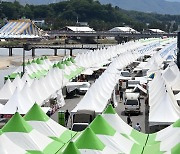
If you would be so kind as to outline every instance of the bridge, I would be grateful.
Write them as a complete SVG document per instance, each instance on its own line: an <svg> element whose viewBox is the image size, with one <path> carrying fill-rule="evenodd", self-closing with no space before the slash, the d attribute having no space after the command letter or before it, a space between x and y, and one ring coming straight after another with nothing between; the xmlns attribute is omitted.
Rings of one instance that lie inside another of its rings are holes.
<svg viewBox="0 0 180 154"><path fill-rule="evenodd" d="M165 36L170 37L176 37L177 35L177 33L149 33L141 32L143 33L137 32L136 33L134 32L126 31L128 32L113 31L87 31L79 32L81 31L76 32L70 31L61 31L56 30L52 31L46 31L49 36L53 37L57 36L62 37L126 37L138 39L140 38L144 38L161 37Z"/></svg>
<svg viewBox="0 0 180 154"><path fill-rule="evenodd" d="M74 49L82 49L93 50L101 48L108 48L106 47L114 45L112 44L71 44L55 45L43 45L33 44L28 45L30 46L30 50L32 51L32 57L36 56L35 55L35 50L38 49L53 49L54 51L54 56L57 56L58 55L58 51L56 50L60 49L64 49L69 50L71 57L72 55L72 53ZM13 54L13 48L23 48L23 45L10 46L8 45L1 45L0 48L8 48L9 50L9 56L12 56Z"/></svg>

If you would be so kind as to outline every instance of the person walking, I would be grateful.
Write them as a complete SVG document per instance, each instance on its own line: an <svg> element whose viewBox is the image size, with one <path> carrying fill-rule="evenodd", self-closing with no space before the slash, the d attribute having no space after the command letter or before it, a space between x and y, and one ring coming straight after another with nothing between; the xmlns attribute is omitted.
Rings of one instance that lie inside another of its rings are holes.
<svg viewBox="0 0 180 154"><path fill-rule="evenodd" d="M127 124L131 126L132 126L132 121L130 117L130 114L128 114L127 119Z"/></svg>
<svg viewBox="0 0 180 154"><path fill-rule="evenodd" d="M140 132L141 131L141 127L139 123L137 123L134 128L135 129Z"/></svg>
<svg viewBox="0 0 180 154"><path fill-rule="evenodd" d="M65 115L65 126L67 126L68 122L68 121L70 114L68 110L66 110Z"/></svg>

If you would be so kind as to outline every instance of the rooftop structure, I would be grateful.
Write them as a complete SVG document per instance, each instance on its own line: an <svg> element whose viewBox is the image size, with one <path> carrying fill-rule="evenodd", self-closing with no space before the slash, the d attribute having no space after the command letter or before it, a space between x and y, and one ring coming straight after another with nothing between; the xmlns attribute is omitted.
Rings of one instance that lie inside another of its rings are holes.
<svg viewBox="0 0 180 154"><path fill-rule="evenodd" d="M114 32L112 31L116 32L114 31L118 32L116 31L125 32L132 32L137 33L137 31L130 27L126 26L127 27L115 27L109 30L110 31Z"/></svg>
<svg viewBox="0 0 180 154"><path fill-rule="evenodd" d="M39 28L29 19L22 19L18 20L11 20L5 25L0 29L0 38L7 39L12 39L16 38L23 39L28 39L39 38L41 36L41 32L40 28Z"/></svg>
<svg viewBox="0 0 180 154"><path fill-rule="evenodd" d="M95 31L91 28L86 26L67 26L66 25L65 30L69 31L78 32L91 32Z"/></svg>
<svg viewBox="0 0 180 154"><path fill-rule="evenodd" d="M155 33L165 33L165 32L159 29L149 29L150 32Z"/></svg>

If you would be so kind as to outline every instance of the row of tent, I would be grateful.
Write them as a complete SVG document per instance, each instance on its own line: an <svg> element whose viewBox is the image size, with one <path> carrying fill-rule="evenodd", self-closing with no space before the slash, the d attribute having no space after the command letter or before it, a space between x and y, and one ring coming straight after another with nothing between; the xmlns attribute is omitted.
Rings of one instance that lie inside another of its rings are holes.
<svg viewBox="0 0 180 154"><path fill-rule="evenodd" d="M54 66L50 69L49 70L46 76L44 76L39 79L31 79L28 74L29 73L25 73L21 79L19 75L18 75L12 82L8 79L5 84L0 91L0 99L3 100L8 100L6 104L1 108L0 113L3 114L14 114L18 107L18 109L21 114L25 114L31 108L34 103L34 102L38 102L39 106L43 104L51 98L58 97L59 95L62 99L63 98L62 93L62 87L65 86L68 81L78 75L83 69L80 67L69 61L70 66L66 65L63 69L56 66ZM64 104L64 100L63 102L59 102L59 106L63 106ZM36 64L39 65L41 64Z"/></svg>
<svg viewBox="0 0 180 154"><path fill-rule="evenodd" d="M71 154L86 153L90 154L94 153L99 154L110 153L143 154L150 154L148 153L158 154L165 153L178 154L180 147L180 141L179 137L180 133L180 119L173 124L163 130L153 134L145 134L137 131L124 122L115 111L112 105L108 105L104 112L100 115L97 116L89 126L88 128L81 132L76 132L69 130L58 124L47 116L42 110L40 106L35 103L28 113L23 117L17 112L14 115L8 122L0 131L0 153L3 154L11 153L18 154L35 154L39 153L50 154Z"/></svg>
<svg viewBox="0 0 180 154"><path fill-rule="evenodd" d="M180 87L178 82L179 80L179 75L180 73L178 68L176 64L172 61L164 71L162 68L163 64L162 64L167 58L170 54L174 53L175 52L173 51L177 49L176 45L176 42L173 42L163 48L159 51L154 54L147 64L151 65L150 66L146 76L149 76L150 74L154 74L154 78L153 80L149 82L148 87L149 85L149 107L150 105L149 121L150 125L162 124L160 125L170 124L180 118L180 107L179 107L173 91L180 91Z"/></svg>
<svg viewBox="0 0 180 154"><path fill-rule="evenodd" d="M134 61L148 52L153 50L153 49L157 48L158 45L157 42L152 42L154 43L150 43L145 46L144 47L142 43L142 46L133 46L136 48L131 48L131 50L121 53L117 58L113 60L113 61L110 65L105 71L95 82L90 88L83 98L72 111L72 114L76 113L79 110L92 110L96 112L97 113L102 113L102 112L107 104L109 99L111 98L111 95L116 84L117 84L118 80L120 77L120 70L124 68L130 64ZM89 58L89 54L87 52L86 58L84 54L82 58L86 59L82 65L86 65L87 62Z"/></svg>
<svg viewBox="0 0 180 154"><path fill-rule="evenodd" d="M55 62L51 68L52 63L46 58L42 59L37 59L36 62L32 62L25 67L29 70L21 79L18 75L13 82L7 79L7 81L0 91L0 99L7 100L9 101L0 110L0 114L14 114L18 107L19 114L25 114L36 101L39 105L41 105L50 98L58 97L63 98L61 89L73 78L77 76L85 69L86 65L81 66L79 63L80 59L76 58L75 57L75 61L71 58L62 62ZM90 61L93 67L98 67L102 66L102 63L97 63L103 61L107 61L114 56L118 55L121 51L120 49L115 52L110 52L115 47L110 47L107 49L103 49L88 53L86 55L91 58L99 55L99 59L94 60ZM49 69L46 75L38 79L31 80L28 73L31 73L38 70L42 70L43 69ZM124 48L121 47L121 49L127 50L127 45L133 45L139 48L139 41L135 42L131 42L126 44L124 44ZM149 42L141 43L141 46L151 43ZM59 103L59 107L64 105L64 101ZM22 66L16 70L16 72L20 71L22 68ZM85 54L82 54L82 56L77 57L85 57ZM111 53L114 53L112 57ZM152 42L155 42L154 39ZM101 57L100 55L101 52Z"/></svg>
<svg viewBox="0 0 180 154"><path fill-rule="evenodd" d="M161 75L161 73L160 72L156 72L154 78L149 84L149 107L150 105L149 121L150 123L167 124L172 123L178 119L180 118L180 108L178 105L174 95L170 87L165 81Z"/></svg>

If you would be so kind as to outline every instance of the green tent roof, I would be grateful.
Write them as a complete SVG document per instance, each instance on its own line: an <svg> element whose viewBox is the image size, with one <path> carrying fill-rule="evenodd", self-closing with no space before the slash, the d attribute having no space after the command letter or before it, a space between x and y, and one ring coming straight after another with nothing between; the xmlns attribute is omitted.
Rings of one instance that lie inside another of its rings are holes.
<svg viewBox="0 0 180 154"><path fill-rule="evenodd" d="M39 59L39 57L36 61L37 64L43 64L42 60Z"/></svg>
<svg viewBox="0 0 180 154"><path fill-rule="evenodd" d="M57 64L53 64L53 68L57 67Z"/></svg>
<svg viewBox="0 0 180 154"><path fill-rule="evenodd" d="M75 63L75 60L71 57L69 58L72 63Z"/></svg>
<svg viewBox="0 0 180 154"><path fill-rule="evenodd" d="M112 128L106 120L100 115L98 115L93 121L90 125L90 127L94 132L96 134L100 134L113 136L114 135L116 131L115 132L114 128Z"/></svg>
<svg viewBox="0 0 180 154"><path fill-rule="evenodd" d="M155 154L162 154L166 152L164 151L160 151L160 143L157 143L149 146L145 146L143 154L152 154L150 153Z"/></svg>
<svg viewBox="0 0 180 154"><path fill-rule="evenodd" d="M59 62L58 61L57 65L60 69L64 69L65 68L64 65L65 64L63 64Z"/></svg>
<svg viewBox="0 0 180 154"><path fill-rule="evenodd" d="M40 60L44 60L44 57L41 57Z"/></svg>
<svg viewBox="0 0 180 154"><path fill-rule="evenodd" d="M28 65L32 63L28 60L27 65L28 63Z"/></svg>
<svg viewBox="0 0 180 154"><path fill-rule="evenodd" d="M69 143L63 152L63 154L80 154L80 152L72 141L70 142Z"/></svg>
<svg viewBox="0 0 180 154"><path fill-rule="evenodd" d="M2 129L3 132L20 132L29 133L32 129L32 128L22 117L17 111L14 115L7 123Z"/></svg>
<svg viewBox="0 0 180 154"><path fill-rule="evenodd" d="M24 117L25 120L28 121L48 121L49 119L49 118L43 111L40 106L39 106L36 102Z"/></svg>
<svg viewBox="0 0 180 154"><path fill-rule="evenodd" d="M90 129L89 127L84 130L84 131L76 141L75 143L78 149L88 149L101 150L101 151L103 150L105 146L101 141L95 134L91 129L91 127Z"/></svg>
<svg viewBox="0 0 180 154"><path fill-rule="evenodd" d="M178 144L171 149L171 154L179 154L180 150L180 143Z"/></svg>
<svg viewBox="0 0 180 154"><path fill-rule="evenodd" d="M31 63L36 63L36 60L34 58Z"/></svg>
<svg viewBox="0 0 180 154"><path fill-rule="evenodd" d="M180 127L180 119L176 121L173 125L173 127Z"/></svg>
<svg viewBox="0 0 180 154"><path fill-rule="evenodd" d="M67 60L66 59L65 64L68 66L72 65L71 64L71 62Z"/></svg>
<svg viewBox="0 0 180 154"><path fill-rule="evenodd" d="M105 108L104 114L116 114L116 112L110 103L106 109Z"/></svg>
<svg viewBox="0 0 180 154"><path fill-rule="evenodd" d="M149 134L145 134L134 129L133 128L130 135L133 139L134 137L134 140L138 142L139 144L144 145L145 145L148 135Z"/></svg>

